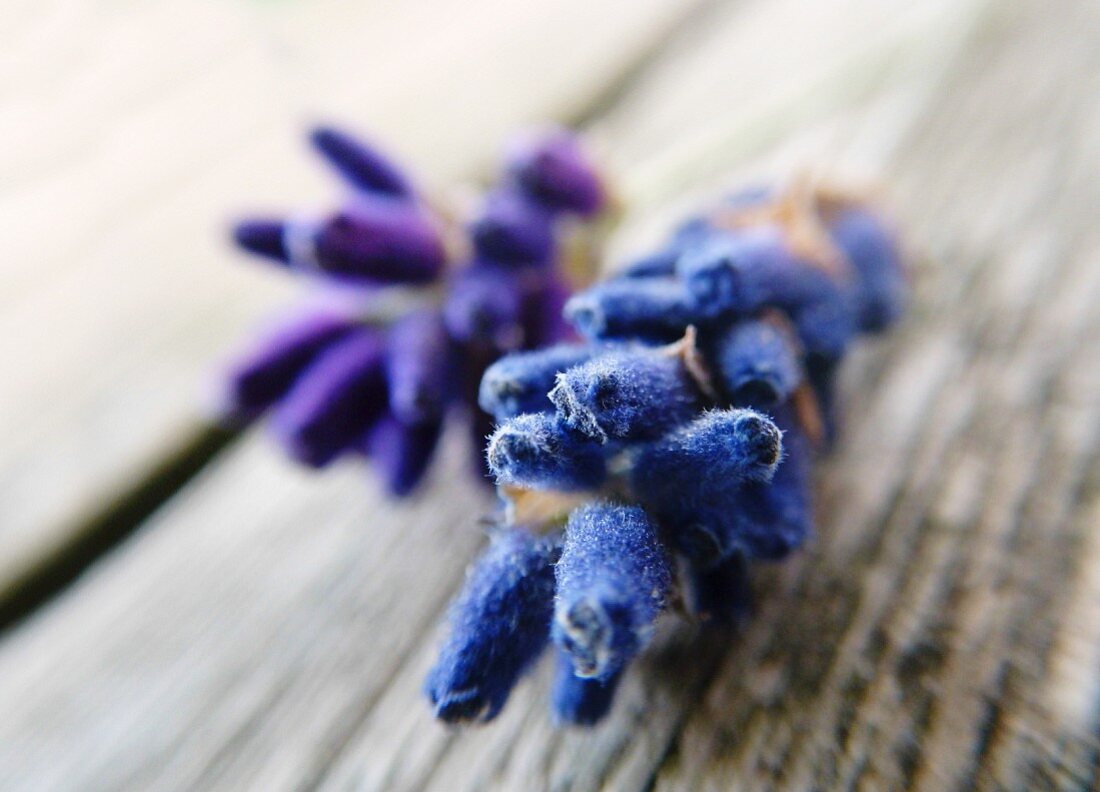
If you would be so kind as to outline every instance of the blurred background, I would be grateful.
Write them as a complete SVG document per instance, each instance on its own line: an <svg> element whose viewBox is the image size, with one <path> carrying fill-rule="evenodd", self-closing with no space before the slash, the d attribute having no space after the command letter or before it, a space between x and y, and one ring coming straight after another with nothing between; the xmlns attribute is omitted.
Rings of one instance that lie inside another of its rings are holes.
<svg viewBox="0 0 1100 792"><path fill-rule="evenodd" d="M1096 486L1098 283L1094 218L1100 207L1100 11L1088 0L839 0L535 0L405 0L85 0L81 2L2 0L6 42L0 57L0 219L5 245L0 293L0 783L5 789L476 788L736 788L771 755L788 757L780 789L816 778L829 788L874 767L869 787L1027 788L1025 768L1051 760L1071 789L1094 767L1100 606ZM823 479L824 538L803 563L768 579L788 632L749 634L739 653L678 647L632 683L623 712L594 738L553 733L536 692L522 692L495 731L456 735L432 725L417 690L443 606L481 538L476 519L491 501L466 483L462 449L451 450L421 498L395 505L355 463L317 477L294 468L257 433L230 434L211 422L207 386L224 355L295 292L293 280L230 249L229 222L248 211L328 207L337 191L303 141L310 124L329 121L368 134L440 193L489 179L508 133L547 120L578 127L607 164L626 209L608 261L645 249L686 208L731 182L803 169L881 186L914 250L916 305L898 336L859 355L848 370L848 430ZM834 745L794 737L846 716L827 692L868 674L886 681L857 695L864 728ZM826 656L804 656L802 686L785 687L785 656L818 631ZM733 750L715 736L732 725L760 741ZM654 689L654 679L690 667L680 688ZM959 709L944 717L934 703L950 693ZM934 657L915 666L911 647L928 645ZM898 746L917 743L928 760L907 758ZM1034 563L1022 572L1011 561L1023 551ZM686 759L664 762L674 744Z"/></svg>

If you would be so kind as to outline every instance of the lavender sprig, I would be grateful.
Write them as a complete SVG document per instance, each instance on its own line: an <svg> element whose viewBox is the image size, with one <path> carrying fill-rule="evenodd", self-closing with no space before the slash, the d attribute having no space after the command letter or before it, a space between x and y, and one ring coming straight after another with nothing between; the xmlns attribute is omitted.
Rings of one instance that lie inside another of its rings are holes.
<svg viewBox="0 0 1100 792"><path fill-rule="evenodd" d="M628 662L645 648L659 615L677 602L702 621L735 625L749 610L748 568L753 561L784 559L812 534L811 462L832 428L833 374L857 333L881 331L900 314L905 298L905 277L893 232L864 201L797 185L785 191L755 189L738 193L713 210L682 225L662 248L570 300L565 313L588 342L507 356L489 368L481 384L480 403L500 421L488 445L488 463L509 506L504 520L519 521L562 547L547 603L553 606L552 638L557 657L551 704L557 721L590 726L605 715ZM455 635L477 635L479 652L509 654L491 608L455 626L439 667L452 666ZM497 711L520 674L493 676L494 704L478 716ZM489 572L514 585L526 572L504 563Z"/></svg>
<svg viewBox="0 0 1100 792"><path fill-rule="evenodd" d="M371 458L389 492L399 496L411 493L429 466L447 415L460 410L469 415L477 460L482 463L481 447L492 423L477 407L477 384L486 368L503 353L554 344L572 336L560 313L571 288L562 270L562 217L594 218L607 204L604 183L574 136L560 129L525 138L510 148L500 183L488 192L464 227L456 230L420 195L413 179L374 147L337 130L322 128L310 134L313 146L352 192L339 208L311 219L250 219L237 224L233 236L242 249L297 273L328 305L295 310L230 367L225 390L226 413L238 420L252 420L271 410L275 434L294 460L320 468L349 453Z"/></svg>

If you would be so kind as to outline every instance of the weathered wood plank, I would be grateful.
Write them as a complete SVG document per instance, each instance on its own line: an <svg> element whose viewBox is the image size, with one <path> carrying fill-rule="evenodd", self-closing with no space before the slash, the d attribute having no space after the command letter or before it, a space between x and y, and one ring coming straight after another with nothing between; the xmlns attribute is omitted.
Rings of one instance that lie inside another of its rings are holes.
<svg viewBox="0 0 1100 792"><path fill-rule="evenodd" d="M0 298L0 365L11 374L0 381L0 602L88 528L90 520L167 458L192 445L201 427L200 385L230 342L293 289L286 277L234 262L220 232L234 213L256 206L292 208L326 201L331 188L294 134L302 115L331 117L371 130L436 183L485 166L511 128L529 121L574 115L595 100L697 0L662 0L639 7L626 1L529 3L521 10L505 0L478 0L457 6L432 0L393 4L348 0L250 5L162 0L155 3L34 4L11 17L0 73L10 91L0 132L0 212L5 230L5 289Z"/></svg>
<svg viewBox="0 0 1100 792"><path fill-rule="evenodd" d="M1083 32L1096 20L1070 3L1052 14L1037 3L998 9L943 81L918 57L854 108L826 104L812 125L789 140L782 123L750 122L772 130L752 148L777 165L824 158L888 173L901 214L925 249L918 270L918 302L904 331L856 358L848 371L848 429L822 477L822 536L805 556L760 576L761 613L728 650L719 636L697 643L686 627L673 628L628 681L613 719L594 733L553 732L543 712L543 683L527 685L490 729L452 733L433 725L415 698L435 641L431 626L478 538L466 522L484 504L468 496L453 463L438 473L429 501L381 511L353 473L311 480L286 469L251 438L189 487L138 538L0 646L0 778L48 788L281 788L291 786L382 789L646 788L656 771L658 789L883 788L908 780L927 789L1072 787L1095 757L1096 699L1058 709L1077 679L1096 679L1095 581L1096 443L1099 427L1097 238L1090 226L1098 164L1087 143L1100 118L1094 87L1100 71ZM675 160L710 163L714 173L740 164L745 151L736 149ZM737 52L739 24L708 31ZM850 6L861 16L887 4Z"/></svg>

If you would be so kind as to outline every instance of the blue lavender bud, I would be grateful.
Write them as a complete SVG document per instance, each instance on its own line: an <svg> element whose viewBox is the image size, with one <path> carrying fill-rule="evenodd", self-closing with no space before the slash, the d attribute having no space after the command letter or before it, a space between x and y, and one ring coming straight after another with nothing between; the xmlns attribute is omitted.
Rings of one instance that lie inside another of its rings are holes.
<svg viewBox="0 0 1100 792"><path fill-rule="evenodd" d="M523 288L515 273L483 262L478 262L456 273L451 280L445 299L443 314L448 332L458 342L485 344L500 350L518 349L523 344L522 317Z"/></svg>
<svg viewBox="0 0 1100 792"><path fill-rule="evenodd" d="M859 328L866 332L880 332L896 321L904 309L908 288L896 235L884 220L866 208L853 206L842 209L829 223L829 231L836 245L844 252L858 275Z"/></svg>
<svg viewBox="0 0 1100 792"><path fill-rule="evenodd" d="M737 625L751 613L752 597L747 560L743 554L735 552L716 564L706 564L700 565L688 563L685 597L689 610L702 621L720 625Z"/></svg>
<svg viewBox="0 0 1100 792"><path fill-rule="evenodd" d="M740 505L742 494L751 482L759 482L764 490L779 466L783 446L781 430L764 415L750 410L732 409L706 412L687 425L651 444L638 448L630 474L631 487L638 498L666 525L673 529L675 543L690 558L698 562L715 562L738 549L759 550L757 544L770 538L742 537L731 524Z"/></svg>
<svg viewBox="0 0 1100 792"><path fill-rule="evenodd" d="M606 194L597 169L584 152L577 137L563 129L517 141L508 155L507 173L530 198L555 211L573 212L582 216L592 216L604 207L607 201Z"/></svg>
<svg viewBox="0 0 1100 792"><path fill-rule="evenodd" d="M549 397L568 426L601 442L611 439L640 440L657 438L672 428L689 421L702 406L699 392L680 357L661 350L639 348L635 350L613 351L567 370L559 375Z"/></svg>
<svg viewBox="0 0 1100 792"><path fill-rule="evenodd" d="M782 559L805 541L812 528L812 490L811 469L813 453L810 443L787 406L775 411L774 420L783 432L783 458L770 482L746 482L738 494L734 508L725 513L728 519L721 524L721 546L745 553L748 557L769 560Z"/></svg>
<svg viewBox="0 0 1100 792"><path fill-rule="evenodd" d="M413 192L411 185L400 169L381 154L372 146L336 129L320 126L310 133L310 141L319 154L351 185L361 190L401 198L410 198Z"/></svg>
<svg viewBox="0 0 1100 792"><path fill-rule="evenodd" d="M237 419L251 419L268 409L286 394L303 371L323 350L344 338L361 325L353 319L327 311L315 311L297 316L281 325L270 335L265 337L231 366L226 378L226 413Z"/></svg>
<svg viewBox="0 0 1100 792"><path fill-rule="evenodd" d="M286 224L280 219L268 219L256 218L239 222L234 226L232 235L235 243L242 249L250 253L283 263L288 263L290 255L285 243L284 229Z"/></svg>
<svg viewBox="0 0 1100 792"><path fill-rule="evenodd" d="M478 213L470 224L469 231L477 258L507 266L544 265L551 260L555 247L551 214L544 208L534 203L521 194L511 190L498 190L487 195Z"/></svg>
<svg viewBox="0 0 1100 792"><path fill-rule="evenodd" d="M591 726L601 720L609 711L622 674L621 671L611 675L607 681L578 677L574 671L572 658L565 652L558 650L553 685L551 692L551 707L554 718L560 724L580 726Z"/></svg>
<svg viewBox="0 0 1100 792"><path fill-rule="evenodd" d="M548 641L554 594L554 563L558 550L552 540L535 538L521 529L510 529L494 535L489 546L468 571L464 589L450 606L449 631L436 664L427 677L425 690L435 708L436 717L448 722L489 721L499 713L515 683L537 658Z"/></svg>
<svg viewBox="0 0 1100 792"><path fill-rule="evenodd" d="M850 288L819 268L793 258L787 249L777 226L762 226L727 235L684 253L676 267L693 299L697 311L710 317L752 315L764 308L772 307L786 312L795 324L801 342L807 352L816 352L836 357L842 354L855 331L855 303Z"/></svg>
<svg viewBox="0 0 1100 792"><path fill-rule="evenodd" d="M404 497L411 493L426 473L441 435L442 419L438 418L407 424L392 414L385 414L368 429L362 441L362 450L373 460L375 469L387 490L396 497Z"/></svg>
<svg viewBox="0 0 1100 792"><path fill-rule="evenodd" d="M619 271L615 273L615 277L623 279L648 278L670 278L676 274L676 264L682 253L682 249L676 246L670 246L654 253L635 259L627 264Z"/></svg>
<svg viewBox="0 0 1100 792"><path fill-rule="evenodd" d="M293 458L311 467L323 467L357 443L367 428L381 413L386 401L386 387L384 373L385 346L381 337L375 332L365 330L329 347L300 377L274 413L272 428Z"/></svg>
<svg viewBox="0 0 1100 792"><path fill-rule="evenodd" d="M719 334L713 345L714 369L720 384L732 405L742 407L768 408L786 400L803 380L803 372L798 352L791 333L774 321L758 320L734 323Z"/></svg>
<svg viewBox="0 0 1100 792"><path fill-rule="evenodd" d="M451 363L451 345L439 311L430 308L411 312L399 318L391 327L388 335L387 364L387 378L389 385L389 407L396 417L408 424L424 421L436 421L442 416L445 405L451 396L453 373Z"/></svg>
<svg viewBox="0 0 1100 792"><path fill-rule="evenodd" d="M492 415L498 422L525 413L546 412L555 409L547 395L555 383L557 374L588 360L596 353L598 348L587 344L562 344L548 348L511 354L500 359L487 369L481 380L477 402L482 410Z"/></svg>
<svg viewBox="0 0 1100 792"><path fill-rule="evenodd" d="M650 639L655 619L664 607L671 582L670 566L653 525L642 508L606 503L590 503L575 510L569 517L561 557L555 568L557 591L552 632L555 643L570 655L576 676L609 682Z"/></svg>
<svg viewBox="0 0 1100 792"><path fill-rule="evenodd" d="M606 477L605 448L587 437L567 427L556 414L528 413L516 416L498 427L490 439L486 455L489 467L499 484L512 485L527 488L569 491L591 489L599 486Z"/></svg>
<svg viewBox="0 0 1100 792"><path fill-rule="evenodd" d="M769 280L773 273L792 269L793 261L785 246L779 229L770 225L746 230L735 234L727 233L713 236L701 243L687 247L677 263L677 272L690 295L695 308L699 313L711 317L752 312L767 304L771 294Z"/></svg>
<svg viewBox="0 0 1100 792"><path fill-rule="evenodd" d="M438 277L446 260L446 254L439 230L424 212L414 207L389 199L361 196L353 203L321 224L313 238L313 261L294 261L295 266L317 269L348 280L372 283L427 283Z"/></svg>
<svg viewBox="0 0 1100 792"><path fill-rule="evenodd" d="M624 278L600 283L572 297L565 306L565 316L583 336L592 339L615 339L629 337L647 341L662 342L672 341L682 336L686 327L704 318L680 281L673 278Z"/></svg>

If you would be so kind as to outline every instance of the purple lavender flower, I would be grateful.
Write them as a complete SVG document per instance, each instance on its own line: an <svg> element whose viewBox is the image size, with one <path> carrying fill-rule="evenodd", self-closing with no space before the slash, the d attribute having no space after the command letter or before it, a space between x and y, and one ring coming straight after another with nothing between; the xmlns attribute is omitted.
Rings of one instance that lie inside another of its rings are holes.
<svg viewBox="0 0 1100 792"><path fill-rule="evenodd" d="M485 369L503 353L556 343L574 337L561 312L571 288L557 267L561 215L594 212L603 186L567 133L526 142L526 155L513 154L502 184L489 191L467 226L473 258L463 262L448 260L447 225L420 196L404 172L373 147L331 128L314 130L310 143L353 191L339 208L308 219L261 218L242 221L233 232L241 248L303 274L324 294L338 294L343 308L286 317L281 328L234 365L227 388L227 412L239 419L252 419L271 409L275 433L294 459L319 468L351 450L371 460L389 492L401 496L412 491L429 466L447 414L466 412L479 466L484 466L483 443L493 428L491 417L477 409L478 384ZM386 287L398 286L409 311L394 313Z"/></svg>
<svg viewBox="0 0 1100 792"><path fill-rule="evenodd" d="M559 549L553 540L536 538L522 529L501 530L493 536L488 548L469 570L463 590L450 607L449 631L436 664L429 674L425 687L438 718L450 722L490 720L499 713L516 681L531 666L548 642L553 609L554 565Z"/></svg>
<svg viewBox="0 0 1100 792"><path fill-rule="evenodd" d="M792 342L791 331L781 317L775 317L770 321L766 319L737 322L715 335L713 356L719 376L719 383L732 405L766 409L786 401L803 380L804 375L797 347Z"/></svg>
<svg viewBox="0 0 1100 792"><path fill-rule="evenodd" d="M590 339L617 339L630 338L659 343L671 341L681 337L686 327L704 318L679 280L669 277L647 277L643 278L624 278L605 282L571 298L565 308L565 315L583 336Z"/></svg>

